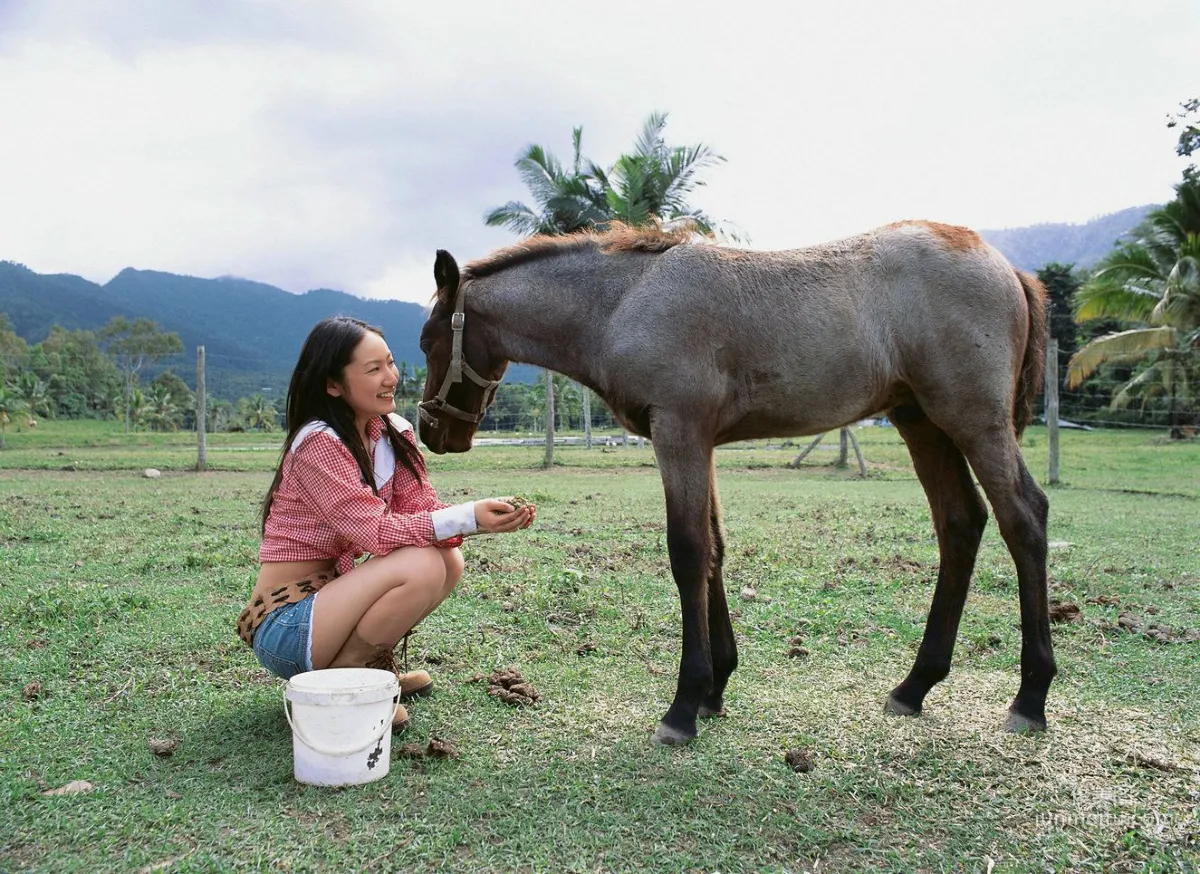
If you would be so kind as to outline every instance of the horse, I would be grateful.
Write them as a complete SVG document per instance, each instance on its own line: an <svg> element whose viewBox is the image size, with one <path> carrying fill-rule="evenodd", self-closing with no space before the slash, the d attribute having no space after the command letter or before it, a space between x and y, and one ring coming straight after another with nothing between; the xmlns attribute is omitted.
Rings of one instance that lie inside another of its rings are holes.
<svg viewBox="0 0 1200 874"><path fill-rule="evenodd" d="M904 439L928 500L939 546L939 572L923 638L909 675L886 696L886 712L917 716L930 689L949 674L953 649L988 511L972 478L972 471L991 505L1018 576L1022 641L1020 684L1003 726L1011 732L1045 731L1045 699L1056 671L1049 625L1047 582L1047 499L1024 464L1018 442L1043 381L1046 334L1045 288L968 229L929 221L903 221L827 244L785 251L748 251L700 241L686 229L614 227L564 236L535 236L459 267L451 254L438 249L434 269L437 292L419 341L428 363L418 430L432 453L466 452L509 362L534 364L566 375L598 393L628 432L651 439L665 492L669 560L682 608L682 643L676 694L653 736L661 744L685 744L697 736L697 719L724 715L724 689L739 660L722 575L725 546L714 464L714 446L747 439L820 434L884 412Z"/></svg>

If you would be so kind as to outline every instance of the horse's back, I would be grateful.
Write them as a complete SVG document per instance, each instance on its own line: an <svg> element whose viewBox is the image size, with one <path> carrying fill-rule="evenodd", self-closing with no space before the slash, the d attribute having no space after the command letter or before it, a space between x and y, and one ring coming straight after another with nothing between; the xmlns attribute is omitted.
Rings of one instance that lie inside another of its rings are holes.
<svg viewBox="0 0 1200 874"><path fill-rule="evenodd" d="M1004 415L1011 406L1014 374L1019 368L1028 329L1028 311L1017 275L1002 255L970 230L925 222L904 222L834 242L801 249L759 252L704 245L680 246L655 257L615 313L609 334L613 355L627 384L674 381L673 392L697 406L708 404L721 409L722 430L733 440L752 433L814 433L914 398L935 412L973 393L992 415Z"/></svg>

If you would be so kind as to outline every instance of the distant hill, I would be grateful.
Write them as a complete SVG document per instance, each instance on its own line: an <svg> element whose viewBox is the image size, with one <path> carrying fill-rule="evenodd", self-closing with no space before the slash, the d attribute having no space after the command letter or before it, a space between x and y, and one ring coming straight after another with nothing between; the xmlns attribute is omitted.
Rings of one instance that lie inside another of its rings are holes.
<svg viewBox="0 0 1200 874"><path fill-rule="evenodd" d="M1055 262L1089 268L1111 251L1118 239L1138 225L1156 205L1132 207L1080 224L1049 223L1011 229L980 231L981 235L1021 269L1035 271L1048 263Z"/></svg>
<svg viewBox="0 0 1200 874"><path fill-rule="evenodd" d="M206 279L128 268L102 286L72 275L41 275L11 262L0 263L0 311L7 313L19 335L32 344L45 339L54 323L70 329L98 330L114 315L151 318L165 330L179 333L187 353L173 367L190 385L194 385L195 347L206 346L206 385L214 396L234 400L266 389L281 398L301 344L311 327L323 317L338 314L350 315L382 327L396 360L422 366L425 360L417 345L426 313L420 305L405 302L361 299L335 290L321 289L297 295L269 285L235 278Z"/></svg>
<svg viewBox="0 0 1200 874"><path fill-rule="evenodd" d="M103 286L70 274L41 275L13 262L0 262L0 311L7 313L19 335L32 344L44 339L54 323L69 329L100 329L114 315L151 318L165 330L178 332L188 353L171 365L190 385L194 385L195 346L206 346L208 390L215 396L232 400L266 390L282 399L302 341L314 324L326 316L345 313L382 327L396 359L416 366L425 364L417 344L426 313L421 306L406 302L364 299L324 288L297 295L263 283L236 278L205 279L128 267ZM1153 207L1141 205L1079 224L1042 224L1021 228L980 232L1018 267L1035 271L1050 261L1089 267L1112 249L1115 242L1138 224ZM510 367L509 380L528 381L536 375L534 367Z"/></svg>

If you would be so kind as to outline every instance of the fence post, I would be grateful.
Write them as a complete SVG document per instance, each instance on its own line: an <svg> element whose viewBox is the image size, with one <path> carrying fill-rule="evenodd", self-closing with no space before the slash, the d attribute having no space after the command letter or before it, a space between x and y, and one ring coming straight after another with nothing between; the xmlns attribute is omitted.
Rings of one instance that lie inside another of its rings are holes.
<svg viewBox="0 0 1200 874"><path fill-rule="evenodd" d="M545 374L546 384L546 452L543 466L548 469L553 468L554 458L555 412L555 402L553 372L546 368Z"/></svg>
<svg viewBox="0 0 1200 874"><path fill-rule="evenodd" d="M1059 480L1059 418L1058 369L1058 341L1052 338L1048 343L1045 376L1045 413L1048 431L1049 445L1049 484L1056 484Z"/></svg>
<svg viewBox="0 0 1200 874"><path fill-rule="evenodd" d="M196 471L204 471L206 466L206 401L205 378L205 347L201 344L197 349L197 362L196 421L198 448Z"/></svg>

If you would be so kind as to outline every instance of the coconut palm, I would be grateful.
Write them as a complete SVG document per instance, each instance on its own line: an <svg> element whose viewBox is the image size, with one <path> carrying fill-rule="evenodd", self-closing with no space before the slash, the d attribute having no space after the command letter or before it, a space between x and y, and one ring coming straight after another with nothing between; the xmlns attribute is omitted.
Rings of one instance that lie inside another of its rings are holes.
<svg viewBox="0 0 1200 874"><path fill-rule="evenodd" d="M1103 318L1117 318L1136 323L1139 327L1108 334L1093 340L1072 356L1068 365L1067 386L1073 389L1103 364L1147 362L1114 396L1110 406L1118 409L1140 399L1144 407L1150 399L1166 398L1171 408L1172 436L1181 436L1176 416L1180 405L1194 409L1200 374L1200 179L1190 177L1176 187L1176 199L1151 213L1133 233L1133 239L1119 246L1099 264L1091 280L1080 289L1076 298L1076 320L1080 322Z"/></svg>
<svg viewBox="0 0 1200 874"><path fill-rule="evenodd" d="M668 146L664 136L668 113L652 113L647 119L631 153L623 154L607 173L594 166L590 171L605 193L610 218L635 227L659 221L666 225L687 223L706 236L715 235L717 222L687 201L695 189L705 183L700 177L702 171L726 160L703 143L690 146Z"/></svg>
<svg viewBox="0 0 1200 874"><path fill-rule="evenodd" d="M25 408L22 401L2 386L0 386L0 449L4 449L6 444L6 429L13 419L23 412Z"/></svg>
<svg viewBox="0 0 1200 874"><path fill-rule="evenodd" d="M31 417L39 415L50 416L50 407L47 383L39 378L35 373L29 370L24 370L19 373L16 379L9 387L12 394L22 403Z"/></svg>
<svg viewBox="0 0 1200 874"><path fill-rule="evenodd" d="M535 205L531 207L520 201L512 201L485 214L485 225L506 227L523 236L538 234L559 235L595 227L608 219L608 211L604 193L591 174L591 167L585 170L581 147L582 127L573 129L573 158L570 172L545 148L536 144L530 144L514 164L518 173L533 197Z"/></svg>

